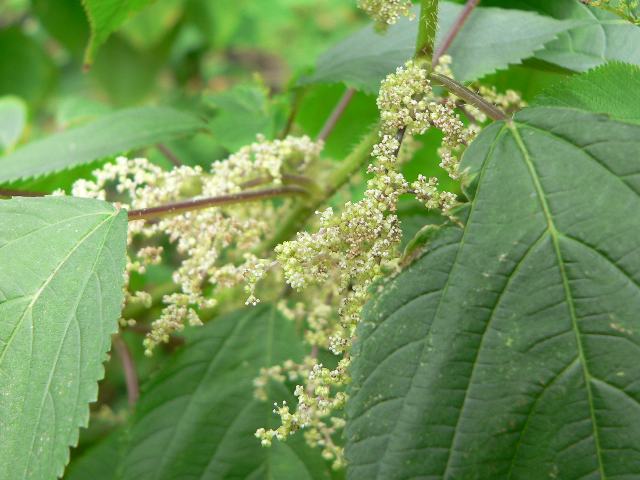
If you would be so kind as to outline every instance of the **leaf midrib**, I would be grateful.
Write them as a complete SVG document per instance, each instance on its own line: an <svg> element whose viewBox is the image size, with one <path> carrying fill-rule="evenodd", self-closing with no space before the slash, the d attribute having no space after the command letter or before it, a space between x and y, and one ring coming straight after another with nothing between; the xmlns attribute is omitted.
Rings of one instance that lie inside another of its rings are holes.
<svg viewBox="0 0 640 480"><path fill-rule="evenodd" d="M578 351L578 357L582 368L592 426L599 471L602 479L606 479L598 429L596 420L591 382L592 376L588 367L582 341L582 334L579 328L577 315L569 281L559 241L559 232L556 227L545 193L530 155L521 137L516 124L509 124L509 128L521 153L522 157L531 177L547 223L547 229L551 238L562 280L565 297L571 318L572 328L574 332Z"/></svg>

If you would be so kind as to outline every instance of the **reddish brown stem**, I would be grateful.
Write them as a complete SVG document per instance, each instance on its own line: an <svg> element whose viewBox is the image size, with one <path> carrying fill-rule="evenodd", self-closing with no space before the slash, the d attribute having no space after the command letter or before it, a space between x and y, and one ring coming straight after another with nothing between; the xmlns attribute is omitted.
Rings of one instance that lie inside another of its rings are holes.
<svg viewBox="0 0 640 480"><path fill-rule="evenodd" d="M294 185L286 186L259 190L249 191L215 197L178 202L161 206L129 211L128 215L129 221L139 220L168 215L177 214L189 211L205 209L214 206L242 203L276 197L295 195L305 195L309 192L303 188Z"/></svg>
<svg viewBox="0 0 640 480"><path fill-rule="evenodd" d="M452 27L443 41L436 50L433 55L432 64L437 65L440 58L447 51L465 23L475 7L479 4L480 0L468 0L462 11L455 21Z"/></svg>
<svg viewBox="0 0 640 480"><path fill-rule="evenodd" d="M139 397L139 384L137 372L133 358L124 340L117 334L113 339L113 345L120 360L123 368L127 390L129 404L133 409Z"/></svg>
<svg viewBox="0 0 640 480"><path fill-rule="evenodd" d="M326 121L316 139L319 141L325 141L331 133L350 102L355 92L355 88L348 88L344 93L340 100Z"/></svg>
<svg viewBox="0 0 640 480"><path fill-rule="evenodd" d="M178 157L167 147L163 144L159 143L155 145L159 151L175 166L177 167L182 166L182 163Z"/></svg>
<svg viewBox="0 0 640 480"><path fill-rule="evenodd" d="M0 189L0 196L5 197L14 197L18 196L27 197L38 197L45 196L47 193L27 191L8 189Z"/></svg>

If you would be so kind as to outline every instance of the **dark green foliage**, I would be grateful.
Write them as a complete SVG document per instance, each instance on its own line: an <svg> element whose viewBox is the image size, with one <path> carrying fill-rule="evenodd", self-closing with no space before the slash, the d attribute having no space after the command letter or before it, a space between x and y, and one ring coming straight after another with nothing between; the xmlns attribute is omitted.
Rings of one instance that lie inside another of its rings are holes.
<svg viewBox="0 0 640 480"><path fill-rule="evenodd" d="M511 125L497 124L484 131L465 155L464 163L476 177L464 229L449 225L432 237L423 256L386 286L366 309L352 371L354 379L347 431L347 453L351 479L440 478L632 478L640 473L640 432L638 428L638 347L635 336L640 326L640 257L636 254L640 223L630 212L640 208L640 164L635 160L640 149L640 127L575 109L539 107L522 111Z"/></svg>

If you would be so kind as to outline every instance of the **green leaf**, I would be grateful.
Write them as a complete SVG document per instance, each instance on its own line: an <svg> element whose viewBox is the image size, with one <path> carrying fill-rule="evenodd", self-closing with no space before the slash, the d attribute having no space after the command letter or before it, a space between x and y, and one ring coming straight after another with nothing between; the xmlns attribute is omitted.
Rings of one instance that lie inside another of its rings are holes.
<svg viewBox="0 0 640 480"><path fill-rule="evenodd" d="M560 35L558 39L545 45L544 49L536 54L537 58L556 64L575 71L582 72L612 60L616 60L629 63L640 64L640 29L609 12L589 7L571 0L547 0L539 6L556 18L580 20L582 24Z"/></svg>
<svg viewBox="0 0 640 480"><path fill-rule="evenodd" d="M585 74L572 77L561 83L550 88L536 98L535 105L572 107L599 113L608 113L614 118L627 122L640 123L640 66L632 65L615 62L607 64L590 71Z"/></svg>
<svg viewBox="0 0 640 480"><path fill-rule="evenodd" d="M475 178L467 214L459 213L466 227L446 226L432 237L423 256L387 285L367 307L359 329L352 368L353 386L348 406L347 447L350 480L425 478L462 479L637 478L640 474L640 340L640 259L637 246L640 230L640 127L572 108L540 107L522 110L510 125L498 122L483 131L462 159Z"/></svg>
<svg viewBox="0 0 640 480"><path fill-rule="evenodd" d="M275 125L273 107L270 103L267 90L263 87L255 85L239 85L230 90L215 94L205 100L217 109L217 112L209 122L209 127L217 141L228 150L233 151L255 141L257 134L263 134L270 139L274 134Z"/></svg>
<svg viewBox="0 0 640 480"><path fill-rule="evenodd" d="M0 95L17 95L31 105L36 105L43 101L45 97L49 92L54 82L56 73L52 62L48 55L39 44L31 37L26 35L17 27L11 27L0 30L0 76Z"/></svg>
<svg viewBox="0 0 640 480"><path fill-rule="evenodd" d="M11 96L0 97L0 147L5 150L11 150L19 140L26 125L27 112L27 108L25 104L20 98Z"/></svg>
<svg viewBox="0 0 640 480"><path fill-rule="evenodd" d="M0 464L6 479L50 479L61 475L69 457L68 446L77 444L79 426L86 426L89 418L88 403L96 400L99 380L104 372L102 364L110 347L110 337L116 330L123 298L122 288L125 259L127 220L125 213L101 201L64 197L0 200L0 352L0 433Z"/></svg>
<svg viewBox="0 0 640 480"><path fill-rule="evenodd" d="M459 81L471 81L499 69L505 68L510 64L518 63L531 56L547 42L553 39L560 33L575 25L574 21L562 21L528 12L495 8L476 8L454 41L447 53L453 57L452 70ZM343 82L350 86L372 93L377 92L381 80L389 73L412 57L417 33L417 22L403 18L383 35L378 33L370 26L356 33L334 47L320 57L315 74L301 80L302 84ZM439 25L437 43L441 43L463 7L449 2L440 2Z"/></svg>
<svg viewBox="0 0 640 480"><path fill-rule="evenodd" d="M126 21L129 16L137 12L149 4L151 0L82 0L82 4L87 15L91 30L89 42L86 48L84 61L86 65L90 65L93 61L96 51L107 39L116 30Z"/></svg>
<svg viewBox="0 0 640 480"><path fill-rule="evenodd" d="M189 114L165 107L142 107L118 111L101 117L89 124L62 132L24 146L8 156L0 157L0 183L6 183L52 173L94 161L103 157L150 145L183 135L195 133L204 125L199 119Z"/></svg>
<svg viewBox="0 0 640 480"><path fill-rule="evenodd" d="M253 382L261 368L281 363L288 359L299 361L302 356L301 341L296 337L294 324L282 316L274 307L262 306L241 311L217 319L194 332L194 339L144 388L131 429L127 455L122 465L123 479L152 480L185 478L214 479L240 478L263 479L328 479L328 472L318 453L306 446L301 435L264 449L254 435L255 429L274 424L273 401L292 400L291 393L282 385L273 384L268 402L255 399Z"/></svg>
<svg viewBox="0 0 640 480"><path fill-rule="evenodd" d="M112 480L116 477L118 462L121 453L120 448L122 433L119 431L115 431L95 445L91 447L77 458L74 458L69 465L65 473L64 480Z"/></svg>

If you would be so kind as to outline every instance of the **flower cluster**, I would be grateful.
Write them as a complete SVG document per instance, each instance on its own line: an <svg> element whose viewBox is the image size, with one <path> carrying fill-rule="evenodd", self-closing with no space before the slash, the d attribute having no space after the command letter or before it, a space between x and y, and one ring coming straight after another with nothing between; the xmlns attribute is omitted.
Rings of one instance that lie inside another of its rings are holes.
<svg viewBox="0 0 640 480"><path fill-rule="evenodd" d="M173 274L173 280L179 287L179 291L163 297L165 306L160 317L154 321L145 341L146 352L150 353L157 344L168 341L171 333L181 330L185 324L196 325L202 324L198 311L214 307L216 302L207 289L207 285L226 287L243 284L248 294L247 304L256 305L255 286L273 262L249 254L264 238L276 216L275 207L270 204L243 203L215 207L162 217L152 221L138 220L130 222L129 244L134 246L134 238L148 239L165 234L181 256L180 264ZM283 172L299 172L318 156L323 146L305 136L269 141L260 136L257 142L244 147L224 160L214 162L209 173L205 173L201 167L181 166L167 172L145 159L129 159L122 157L94 172L95 181L79 180L73 185L72 195L105 199L111 193L124 208L137 210L167 204L181 200L216 197L237 193L260 184L281 184ZM132 272L144 273L146 266L158 262L163 251L158 247L144 246L131 255L127 269L127 277ZM147 292L127 293L128 301L139 301L149 304L151 300Z"/></svg>
<svg viewBox="0 0 640 480"><path fill-rule="evenodd" d="M400 16L407 16L412 18L411 8L412 4L410 0L358 0L358 6L376 21L376 25L381 29L385 29L390 25L395 24Z"/></svg>
<svg viewBox="0 0 640 480"><path fill-rule="evenodd" d="M413 62L408 62L382 82L377 102L381 119L379 142L374 146L372 154L375 159L368 167L370 177L363 199L357 202L347 202L338 215L330 207L317 213L320 227L314 232L299 232L295 239L278 245L275 250L277 260L289 285L296 290L332 285L327 298L314 293L308 309L298 305L287 313L293 316L305 311L309 330L306 338L314 347L329 348L335 355L344 355L335 368L326 368L312 357L306 358L305 365L312 365L303 385L296 386L297 407L293 413L288 405L276 406L275 413L281 416L281 425L276 429L260 429L256 433L264 445L269 445L273 438L282 439L302 428L308 440L323 446L324 455L338 465L342 462L341 452L330 443L332 432L342 424L338 421L325 419L335 410L342 407L347 398L343 390L348 381L349 351L360 316L361 309L368 297L369 288L385 269L393 269L396 263L401 232L396 210L400 195L412 192L430 208L441 208L447 213L456 201L455 195L437 190L437 180L421 177L411 186L400 171L399 151L404 138L424 133L430 127L440 128L444 132L443 148L454 150L469 142L473 136L456 115L454 102L435 97L425 69ZM272 380L283 381L283 370L264 371L259 384L264 385L269 374ZM337 316L331 306L337 298ZM457 163L449 168L452 173L457 172Z"/></svg>

